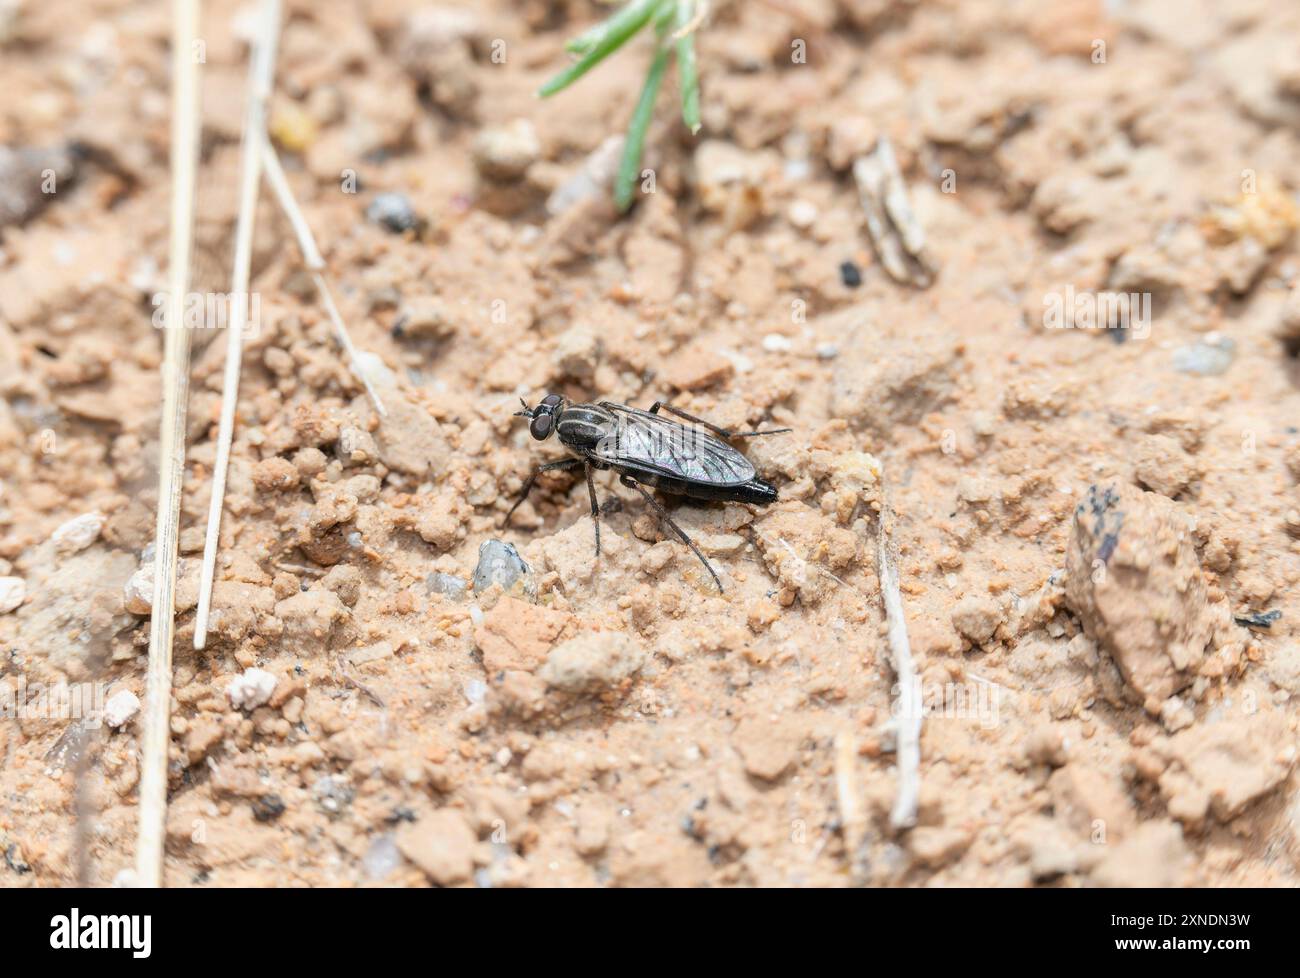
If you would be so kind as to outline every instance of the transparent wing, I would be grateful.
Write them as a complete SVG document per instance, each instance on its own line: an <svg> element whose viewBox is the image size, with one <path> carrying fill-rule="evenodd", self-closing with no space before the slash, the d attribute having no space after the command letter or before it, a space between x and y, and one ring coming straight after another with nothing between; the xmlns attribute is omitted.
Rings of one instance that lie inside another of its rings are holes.
<svg viewBox="0 0 1300 978"><path fill-rule="evenodd" d="M594 450L596 457L613 464L632 464L666 476L721 486L745 483L754 478L756 473L752 463L739 451L701 427L681 424L648 412L605 401L601 406L610 411L617 421L613 433L600 441Z"/></svg>

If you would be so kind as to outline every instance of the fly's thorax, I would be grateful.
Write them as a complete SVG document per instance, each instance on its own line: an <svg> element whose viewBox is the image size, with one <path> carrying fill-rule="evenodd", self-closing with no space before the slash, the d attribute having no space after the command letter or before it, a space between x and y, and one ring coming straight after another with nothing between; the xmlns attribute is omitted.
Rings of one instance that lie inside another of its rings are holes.
<svg viewBox="0 0 1300 978"><path fill-rule="evenodd" d="M617 426L616 419L607 411L594 405L584 404L567 407L557 416L557 432L561 442L566 445L578 449L594 449L604 438L616 436Z"/></svg>

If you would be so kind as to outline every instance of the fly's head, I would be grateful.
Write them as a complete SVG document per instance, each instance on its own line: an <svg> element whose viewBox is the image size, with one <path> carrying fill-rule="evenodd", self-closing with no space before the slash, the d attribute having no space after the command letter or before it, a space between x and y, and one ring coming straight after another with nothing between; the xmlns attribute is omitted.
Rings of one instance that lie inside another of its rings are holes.
<svg viewBox="0 0 1300 978"><path fill-rule="evenodd" d="M519 412L515 412L515 416L530 418L529 430L532 437L537 440L545 440L554 432L555 428L556 417L563 408L564 400L559 394L549 394L535 407L531 408L520 399L524 409Z"/></svg>

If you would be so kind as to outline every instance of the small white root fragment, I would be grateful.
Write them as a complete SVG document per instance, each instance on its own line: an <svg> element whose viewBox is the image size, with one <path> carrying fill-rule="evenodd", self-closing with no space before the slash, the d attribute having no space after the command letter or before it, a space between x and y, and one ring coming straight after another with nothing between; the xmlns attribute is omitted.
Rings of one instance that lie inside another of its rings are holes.
<svg viewBox="0 0 1300 978"><path fill-rule="evenodd" d="M326 266L310 228L292 192L290 185L268 135L264 131L260 135L263 168L273 191L292 227L307 267L310 271L340 346L347 357L353 373L362 384L377 413L382 417L386 417L387 412L366 371L361 364L357 350L338 310L324 275Z"/></svg>
<svg viewBox="0 0 1300 978"><path fill-rule="evenodd" d="M890 549L887 526L889 509L886 505L881 511L878 546L878 569L882 597L887 621L889 654L897 677L899 690L896 718L898 789L890 820L895 829L909 828L916 823L919 789L920 737L923 713L919 687L910 648L897 571Z"/></svg>
<svg viewBox="0 0 1300 978"><path fill-rule="evenodd" d="M844 729L837 733L834 743L834 766L837 802L840 814L841 829L850 866L856 865L865 837L868 819L854 772L857 761L857 741L850 729Z"/></svg>

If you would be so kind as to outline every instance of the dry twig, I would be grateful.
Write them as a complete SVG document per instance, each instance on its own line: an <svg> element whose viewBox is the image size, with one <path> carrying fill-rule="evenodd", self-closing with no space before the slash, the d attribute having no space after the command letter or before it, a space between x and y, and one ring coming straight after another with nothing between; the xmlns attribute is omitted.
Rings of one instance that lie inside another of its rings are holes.
<svg viewBox="0 0 1300 978"><path fill-rule="evenodd" d="M183 322L184 301L189 285L193 199L198 147L198 64L193 52L198 26L198 0L175 0L173 17L171 155L172 186L170 224L169 286L162 379L163 404L160 429L159 492L155 544L154 580L145 709L143 719L135 882L142 886L161 887L170 725L170 710L180 498L184 466L190 334Z"/></svg>
<svg viewBox="0 0 1300 978"><path fill-rule="evenodd" d="M242 145L240 203L237 223L232 280L233 306L229 323L218 438L204 551L194 638L194 648L204 649L209 620L213 580L238 394L244 330L247 323L252 240L261 171L267 100L271 89L281 17L279 0L263 0L257 35L253 42L250 58L249 83Z"/></svg>
<svg viewBox="0 0 1300 978"><path fill-rule="evenodd" d="M326 265L308 224L293 194L285 173L268 135L264 131L261 136L262 142L263 165L270 185L295 234L306 265L312 275L340 345L346 354L354 374L363 385L371 402L381 417L386 417L387 413L360 360L324 277Z"/></svg>

